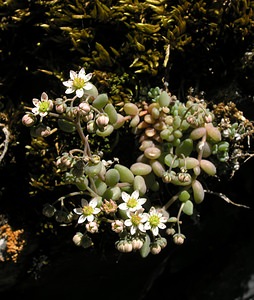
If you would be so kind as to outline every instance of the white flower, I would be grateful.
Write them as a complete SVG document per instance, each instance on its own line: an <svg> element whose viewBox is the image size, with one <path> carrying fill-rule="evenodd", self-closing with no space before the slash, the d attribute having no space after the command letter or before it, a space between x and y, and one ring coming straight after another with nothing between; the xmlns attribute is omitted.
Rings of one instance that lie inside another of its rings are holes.
<svg viewBox="0 0 254 300"><path fill-rule="evenodd" d="M133 212L138 210L142 208L142 206L146 201L148 199L144 198L139 198L139 192L140 191L136 190L130 195L125 192L122 192L121 197L122 195L122 199L124 202L119 205L119 209L124 210L131 211Z"/></svg>
<svg viewBox="0 0 254 300"><path fill-rule="evenodd" d="M90 90L93 88L93 84L88 81L92 78L92 73L86 74L84 68L82 68L78 73L74 71L71 70L70 73L70 78L68 81L64 81L63 84L63 85L67 87L67 89L65 92L66 94L70 94L74 92L76 92L76 96L79 98L80 98L84 95L85 91Z"/></svg>
<svg viewBox="0 0 254 300"><path fill-rule="evenodd" d="M41 117L45 117L48 113L48 112L52 110L53 106L53 101L49 99L48 100L48 96L44 91L41 95L41 100L39 100L35 98L32 101L35 107L33 108L32 109L33 114L36 115L40 115Z"/></svg>
<svg viewBox="0 0 254 300"><path fill-rule="evenodd" d="M151 207L148 213L143 214L147 216L147 221L144 225L144 229L147 230L151 230L154 236L157 236L159 232L159 229L165 229L166 227L165 223L167 222L168 218L164 216L163 215L160 211L156 210L155 207Z"/></svg>
<svg viewBox="0 0 254 300"><path fill-rule="evenodd" d="M126 225L124 226L130 227L130 231L131 235L134 235L138 229L139 230L145 233L144 224L142 224L148 220L148 216L144 214L143 213L143 209L133 212L129 211L126 213L129 218L130 219L126 219L124 223Z"/></svg>
<svg viewBox="0 0 254 300"><path fill-rule="evenodd" d="M98 203L97 199L95 198L93 198L88 204L88 201L84 199L81 199L81 202L82 208L75 208L74 211L76 214L80 215L79 219L78 220L78 224L82 223L87 220L88 222L92 222L94 219L94 215L99 213L101 210L101 209L96 207Z"/></svg>

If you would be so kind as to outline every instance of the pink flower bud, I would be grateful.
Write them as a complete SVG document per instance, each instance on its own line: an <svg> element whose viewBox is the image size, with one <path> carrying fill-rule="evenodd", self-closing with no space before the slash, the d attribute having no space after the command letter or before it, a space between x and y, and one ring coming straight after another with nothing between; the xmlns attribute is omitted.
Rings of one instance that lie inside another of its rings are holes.
<svg viewBox="0 0 254 300"><path fill-rule="evenodd" d="M81 113L82 114L87 115L91 110L91 109L90 105L86 102L81 102L79 105L79 109Z"/></svg>
<svg viewBox="0 0 254 300"><path fill-rule="evenodd" d="M104 127L108 125L109 121L109 117L105 114L102 114L98 115L96 119L96 123L98 127Z"/></svg>
<svg viewBox="0 0 254 300"><path fill-rule="evenodd" d="M37 119L35 115L31 113L27 113L29 114L25 114L22 118L22 121L23 125L28 126L26 127L30 127L32 126L36 123Z"/></svg>

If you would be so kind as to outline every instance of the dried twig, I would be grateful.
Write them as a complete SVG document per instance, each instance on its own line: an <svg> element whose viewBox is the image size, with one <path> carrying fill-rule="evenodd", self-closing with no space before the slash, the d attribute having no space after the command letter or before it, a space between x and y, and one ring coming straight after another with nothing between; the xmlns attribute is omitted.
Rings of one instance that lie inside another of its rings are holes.
<svg viewBox="0 0 254 300"><path fill-rule="evenodd" d="M210 190L204 190L205 194L206 193L212 194L221 198L226 201L226 202L234 205L240 207L249 208L251 207L242 204L236 203L230 200L227 196L222 193L218 193Z"/></svg>
<svg viewBox="0 0 254 300"><path fill-rule="evenodd" d="M7 152L10 139L10 132L7 125L1 124L0 125L2 128L3 126L2 130L5 136L5 138L3 142L1 143L0 148L1 149L3 148L2 152L0 156L0 163L1 163L4 157Z"/></svg>

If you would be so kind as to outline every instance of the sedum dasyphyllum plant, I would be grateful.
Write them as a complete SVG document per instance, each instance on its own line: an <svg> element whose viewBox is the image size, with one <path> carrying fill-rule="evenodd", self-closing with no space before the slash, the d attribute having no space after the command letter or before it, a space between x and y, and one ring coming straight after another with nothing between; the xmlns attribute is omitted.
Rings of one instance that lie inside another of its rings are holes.
<svg viewBox="0 0 254 300"><path fill-rule="evenodd" d="M189 95L185 104L167 91L167 85L163 88L153 87L136 102L127 102L120 108L114 105L105 93L99 93L96 87L90 81L93 75L82 68L79 72L70 71L70 79L64 82L66 96L51 101L44 91L39 99L33 99L34 108L27 108L27 112L22 119L23 124L30 128L32 137L46 137L55 133L56 128L50 128L48 124L56 123L58 128L71 136L75 131L80 139L80 147L63 152L56 159L55 163L65 185L74 185L75 190L51 203L45 204L43 214L48 217L54 217L59 223L74 224L78 230L73 237L73 242L78 246L87 248L93 245L93 236L100 232L105 234L108 229L115 237L115 246L121 252L139 251L142 257L146 257L149 253L158 254L167 244L170 237L177 244L183 244L186 237L181 229L183 215L193 216L194 208L204 200L206 192L212 192L205 189L203 183L206 178L217 176L218 169L222 164L224 168L238 169L242 156L240 145L247 136L251 136L253 132L252 124L232 104L215 106L211 110L205 101ZM109 160L104 160L102 151L93 152L91 148L91 137L95 135L103 139L111 135L113 131L121 130L126 125L131 129L133 136L137 141L137 149L132 149L137 155L136 160L128 167L115 157ZM226 196L219 194L225 200L230 201ZM214 114L215 110L219 117Z"/></svg>

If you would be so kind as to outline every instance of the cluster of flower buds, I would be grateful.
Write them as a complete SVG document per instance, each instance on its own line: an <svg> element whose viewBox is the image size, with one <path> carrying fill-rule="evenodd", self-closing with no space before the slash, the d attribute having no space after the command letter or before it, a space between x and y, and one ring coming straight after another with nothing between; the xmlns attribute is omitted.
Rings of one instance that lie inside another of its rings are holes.
<svg viewBox="0 0 254 300"><path fill-rule="evenodd" d="M58 98L54 101L49 99L47 93L42 93L41 100L33 99L34 108L24 116L22 120L25 125L31 128L32 137L41 136L45 137L53 132L44 122L44 118L48 117L56 121L58 128L68 133L72 133L76 131L80 138L82 145L80 149L72 149L63 153L56 158L55 164L59 173L63 174L63 183L77 187L75 191L59 199L53 204L45 204L43 214L49 217L54 217L60 223L76 223L80 226L84 225L84 233L78 231L73 238L74 243L85 248L94 245L90 235L100 232L103 223L120 237L114 245L121 252L139 251L144 258L150 253L157 254L167 245L167 239L161 235L172 236L173 242L179 245L184 242L185 236L181 233L180 224L181 213L191 216L195 205L204 201L205 193L202 184L202 178L216 175L216 159L222 163L228 159L229 143L223 139L223 135L220 128L214 123L215 117L213 112L208 109L206 103L194 97L189 97L186 103L181 102L167 91L157 87L152 89L148 92L146 101L128 102L123 105L120 113L105 93L100 94L94 85L89 80L93 77L82 69L78 72L71 71L69 80L64 82L67 94L76 93L72 99L64 98ZM137 159L128 167L122 164L117 157L112 161L103 161L102 156L91 152L89 136L95 134L100 137L104 138L110 135L115 130L119 130L127 122L140 143L138 148L133 150L137 153ZM160 207L150 195L159 191L162 185L173 185L175 193L168 199L160 199ZM81 205L74 208L69 204L68 199L72 196L81 196ZM174 204L178 209L177 217L170 216L169 207ZM106 231L104 225L102 233ZM56 208L60 202L60 208Z"/></svg>

